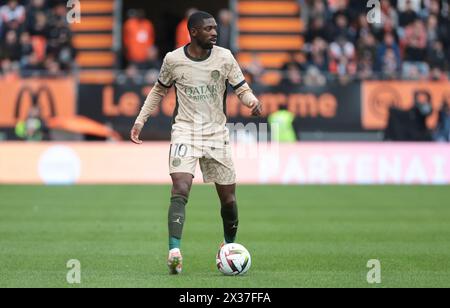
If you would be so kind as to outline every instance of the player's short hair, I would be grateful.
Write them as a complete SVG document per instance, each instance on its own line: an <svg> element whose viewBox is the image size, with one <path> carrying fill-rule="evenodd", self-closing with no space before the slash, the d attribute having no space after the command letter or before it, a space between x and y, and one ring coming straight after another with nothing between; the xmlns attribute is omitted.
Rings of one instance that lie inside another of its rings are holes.
<svg viewBox="0 0 450 308"><path fill-rule="evenodd" d="M203 20L211 18L215 18L212 15L206 12L202 11L197 11L190 16L188 20L188 29L189 31L193 28L201 26L203 22Z"/></svg>

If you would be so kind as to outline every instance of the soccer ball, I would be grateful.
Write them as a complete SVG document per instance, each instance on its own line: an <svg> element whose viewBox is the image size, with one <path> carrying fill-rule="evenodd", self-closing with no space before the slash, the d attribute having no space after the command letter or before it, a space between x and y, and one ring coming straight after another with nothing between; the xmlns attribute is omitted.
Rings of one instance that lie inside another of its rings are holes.
<svg viewBox="0 0 450 308"><path fill-rule="evenodd" d="M230 276L244 275L251 267L251 258L250 254L246 248L239 244L233 243L224 245L219 251L216 257L216 263L219 270L221 272L225 275Z"/></svg>

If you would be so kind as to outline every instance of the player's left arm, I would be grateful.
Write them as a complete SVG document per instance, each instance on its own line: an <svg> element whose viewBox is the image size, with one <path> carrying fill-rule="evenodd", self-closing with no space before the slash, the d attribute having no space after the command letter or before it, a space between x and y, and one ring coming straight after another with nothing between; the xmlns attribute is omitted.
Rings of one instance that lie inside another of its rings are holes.
<svg viewBox="0 0 450 308"><path fill-rule="evenodd" d="M262 112L262 104L254 94L250 87L247 83L240 67L234 57L230 52L231 61L232 65L231 66L231 70L228 75L228 79L233 88L234 91L243 104L252 110L252 116L261 116Z"/></svg>
<svg viewBox="0 0 450 308"><path fill-rule="evenodd" d="M244 81L245 83L241 86L238 88L234 90L236 94L244 105L251 109L252 109L252 115L255 116L261 116L262 112L262 105L260 101L258 99L253 93L253 92L247 83Z"/></svg>

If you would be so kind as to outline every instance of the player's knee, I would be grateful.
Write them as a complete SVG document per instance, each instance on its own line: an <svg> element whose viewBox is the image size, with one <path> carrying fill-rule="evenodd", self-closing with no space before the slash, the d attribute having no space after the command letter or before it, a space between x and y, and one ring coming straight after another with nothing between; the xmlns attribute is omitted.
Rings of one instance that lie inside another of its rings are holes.
<svg viewBox="0 0 450 308"><path fill-rule="evenodd" d="M174 184L172 190L172 196L179 195L177 196L182 196L188 199L190 191L190 187L189 183L180 182Z"/></svg>
<svg viewBox="0 0 450 308"><path fill-rule="evenodd" d="M235 207L236 205L236 198L234 194L232 194L225 196L221 201L222 207Z"/></svg>

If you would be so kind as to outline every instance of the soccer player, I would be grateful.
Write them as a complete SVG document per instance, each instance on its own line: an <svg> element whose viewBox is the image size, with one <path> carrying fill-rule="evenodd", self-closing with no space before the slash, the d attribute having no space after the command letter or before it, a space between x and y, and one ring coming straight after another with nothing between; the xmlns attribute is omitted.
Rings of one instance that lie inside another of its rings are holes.
<svg viewBox="0 0 450 308"><path fill-rule="evenodd" d="M224 231L224 243L234 243L238 226L238 211L235 193L236 183L234 166L231 157L229 134L226 124L226 95L227 85L230 84L243 104L252 110L252 116L261 116L262 106L249 87L237 62L229 50L216 46L217 38L217 25L215 19L208 13L200 11L192 14L188 21L188 28L191 38L191 43L166 55L157 82L149 94L131 131L131 140L138 145L142 143L139 137L144 124L160 103L171 87L175 86L176 96L176 104L172 128L169 167L173 185L168 217L169 241L168 267L171 274L179 274L182 270L182 256L180 250L180 245L185 217L185 211L197 163L199 161L205 183L214 183L221 203L221 213Z"/></svg>

